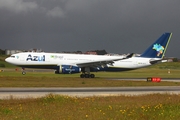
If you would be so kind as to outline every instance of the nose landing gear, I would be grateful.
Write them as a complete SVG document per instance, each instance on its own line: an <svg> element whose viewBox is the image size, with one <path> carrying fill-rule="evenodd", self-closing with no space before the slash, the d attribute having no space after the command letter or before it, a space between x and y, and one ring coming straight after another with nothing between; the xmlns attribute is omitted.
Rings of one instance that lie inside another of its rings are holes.
<svg viewBox="0 0 180 120"><path fill-rule="evenodd" d="M22 68L22 75L25 75L26 73L25 68Z"/></svg>

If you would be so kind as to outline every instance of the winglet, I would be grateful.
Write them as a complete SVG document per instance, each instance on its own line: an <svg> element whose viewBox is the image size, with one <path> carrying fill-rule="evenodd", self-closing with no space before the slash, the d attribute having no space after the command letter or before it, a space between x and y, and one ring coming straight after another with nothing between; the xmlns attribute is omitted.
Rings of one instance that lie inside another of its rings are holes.
<svg viewBox="0 0 180 120"><path fill-rule="evenodd" d="M140 57L153 58L163 58L169 43L172 35L172 33L164 33L161 37L154 42L143 54L142 53Z"/></svg>

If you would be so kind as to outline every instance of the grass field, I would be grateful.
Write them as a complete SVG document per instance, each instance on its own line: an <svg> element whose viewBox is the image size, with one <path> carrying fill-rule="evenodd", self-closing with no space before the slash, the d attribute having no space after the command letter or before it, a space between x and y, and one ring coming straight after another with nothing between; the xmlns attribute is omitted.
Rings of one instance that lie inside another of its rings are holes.
<svg viewBox="0 0 180 120"><path fill-rule="evenodd" d="M21 72L21 68L18 68L14 66L10 65L3 60L7 57L5 56L1 56L0 59L0 64L4 64L5 66L6 67L1 67L0 70L3 70L3 72L0 72L0 87L104 87L131 86L176 86L180 84L180 82L164 82L162 78L162 82L158 83L146 82L146 78L149 77L173 78L180 78L180 62L165 63L159 64L146 68L144 68L136 70L124 72L97 72L93 74L97 75L95 79L78 78L80 74L54 74L53 70L49 71L44 71L33 69L27 69L27 74L22 76ZM142 78L145 80L143 81L138 81L116 80L111 80L115 78Z"/></svg>
<svg viewBox="0 0 180 120"><path fill-rule="evenodd" d="M156 94L136 96L121 96L99 97L86 97L82 98L63 96L50 94L44 97L33 99L34 98L20 99L16 99L12 98L7 100L0 100L0 120L15 120L13 119L21 120L87 120L152 120L178 120L180 117L179 111L180 109L180 95L160 94ZM0 63L5 64L5 67L1 68L5 72L0 72L0 87L106 87L129 86L179 86L180 82L164 82L164 81L157 83L150 82L146 82L146 78L149 77L174 78L180 78L180 63L165 63L146 68L125 72L96 72L96 79L85 79L79 78L79 74L66 75L60 74L54 74L53 71L47 72L39 72L36 70L28 70L28 73L25 75L21 75L21 71L15 71L15 67L9 65L3 61L0 61ZM110 80L113 78L144 78L144 81Z"/></svg>
<svg viewBox="0 0 180 120"><path fill-rule="evenodd" d="M131 96L97 97L87 97L83 98L63 96L50 94L45 97L34 99L29 98L27 99L18 99L0 100L0 120L15 120L13 119L21 120L87 120L143 120L178 120L180 116L179 112L180 106L180 95L156 94L151 95L135 96Z"/></svg>
<svg viewBox="0 0 180 120"><path fill-rule="evenodd" d="M53 71L47 72L38 72L30 70L29 69L26 75L22 75L20 71L16 71L13 69L7 69L0 73L0 87L107 87L128 86L175 86L180 85L180 82L167 82L163 81L163 78L180 78L180 70L178 69L172 69L170 74L167 69L145 68L141 69L127 72L99 72L95 73L97 77L93 79L89 78L90 79L84 78L79 78L79 74L54 74ZM145 82L147 77L160 77L162 78L162 82L158 83L149 82ZM111 80L115 78L141 78L145 79L140 81L118 80Z"/></svg>

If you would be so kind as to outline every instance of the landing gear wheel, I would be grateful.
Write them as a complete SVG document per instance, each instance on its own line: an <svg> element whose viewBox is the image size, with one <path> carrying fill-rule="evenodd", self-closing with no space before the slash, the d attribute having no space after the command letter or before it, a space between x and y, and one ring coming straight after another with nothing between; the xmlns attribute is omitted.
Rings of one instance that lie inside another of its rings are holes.
<svg viewBox="0 0 180 120"><path fill-rule="evenodd" d="M90 77L93 78L96 76L94 74L90 74Z"/></svg>
<svg viewBox="0 0 180 120"><path fill-rule="evenodd" d="M27 73L24 71L22 71L22 75L25 75Z"/></svg>
<svg viewBox="0 0 180 120"><path fill-rule="evenodd" d="M95 78L95 75L93 74L82 74L81 73L80 78Z"/></svg>
<svg viewBox="0 0 180 120"><path fill-rule="evenodd" d="M85 74L81 74L80 76L81 78L85 78Z"/></svg>

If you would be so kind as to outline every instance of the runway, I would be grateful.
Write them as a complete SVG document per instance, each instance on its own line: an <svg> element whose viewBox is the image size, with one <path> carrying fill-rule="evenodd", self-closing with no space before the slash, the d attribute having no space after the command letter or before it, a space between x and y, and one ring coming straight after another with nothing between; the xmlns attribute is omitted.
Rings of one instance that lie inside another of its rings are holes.
<svg viewBox="0 0 180 120"><path fill-rule="evenodd" d="M80 97L99 96L105 96L124 95L141 95L146 94L161 93L176 94L180 94L180 87L178 86L154 86L150 87L99 87L73 88L0 88L0 99L8 99L13 97L14 98L29 98L27 97L35 98L42 97L49 94L56 94L63 95Z"/></svg>

